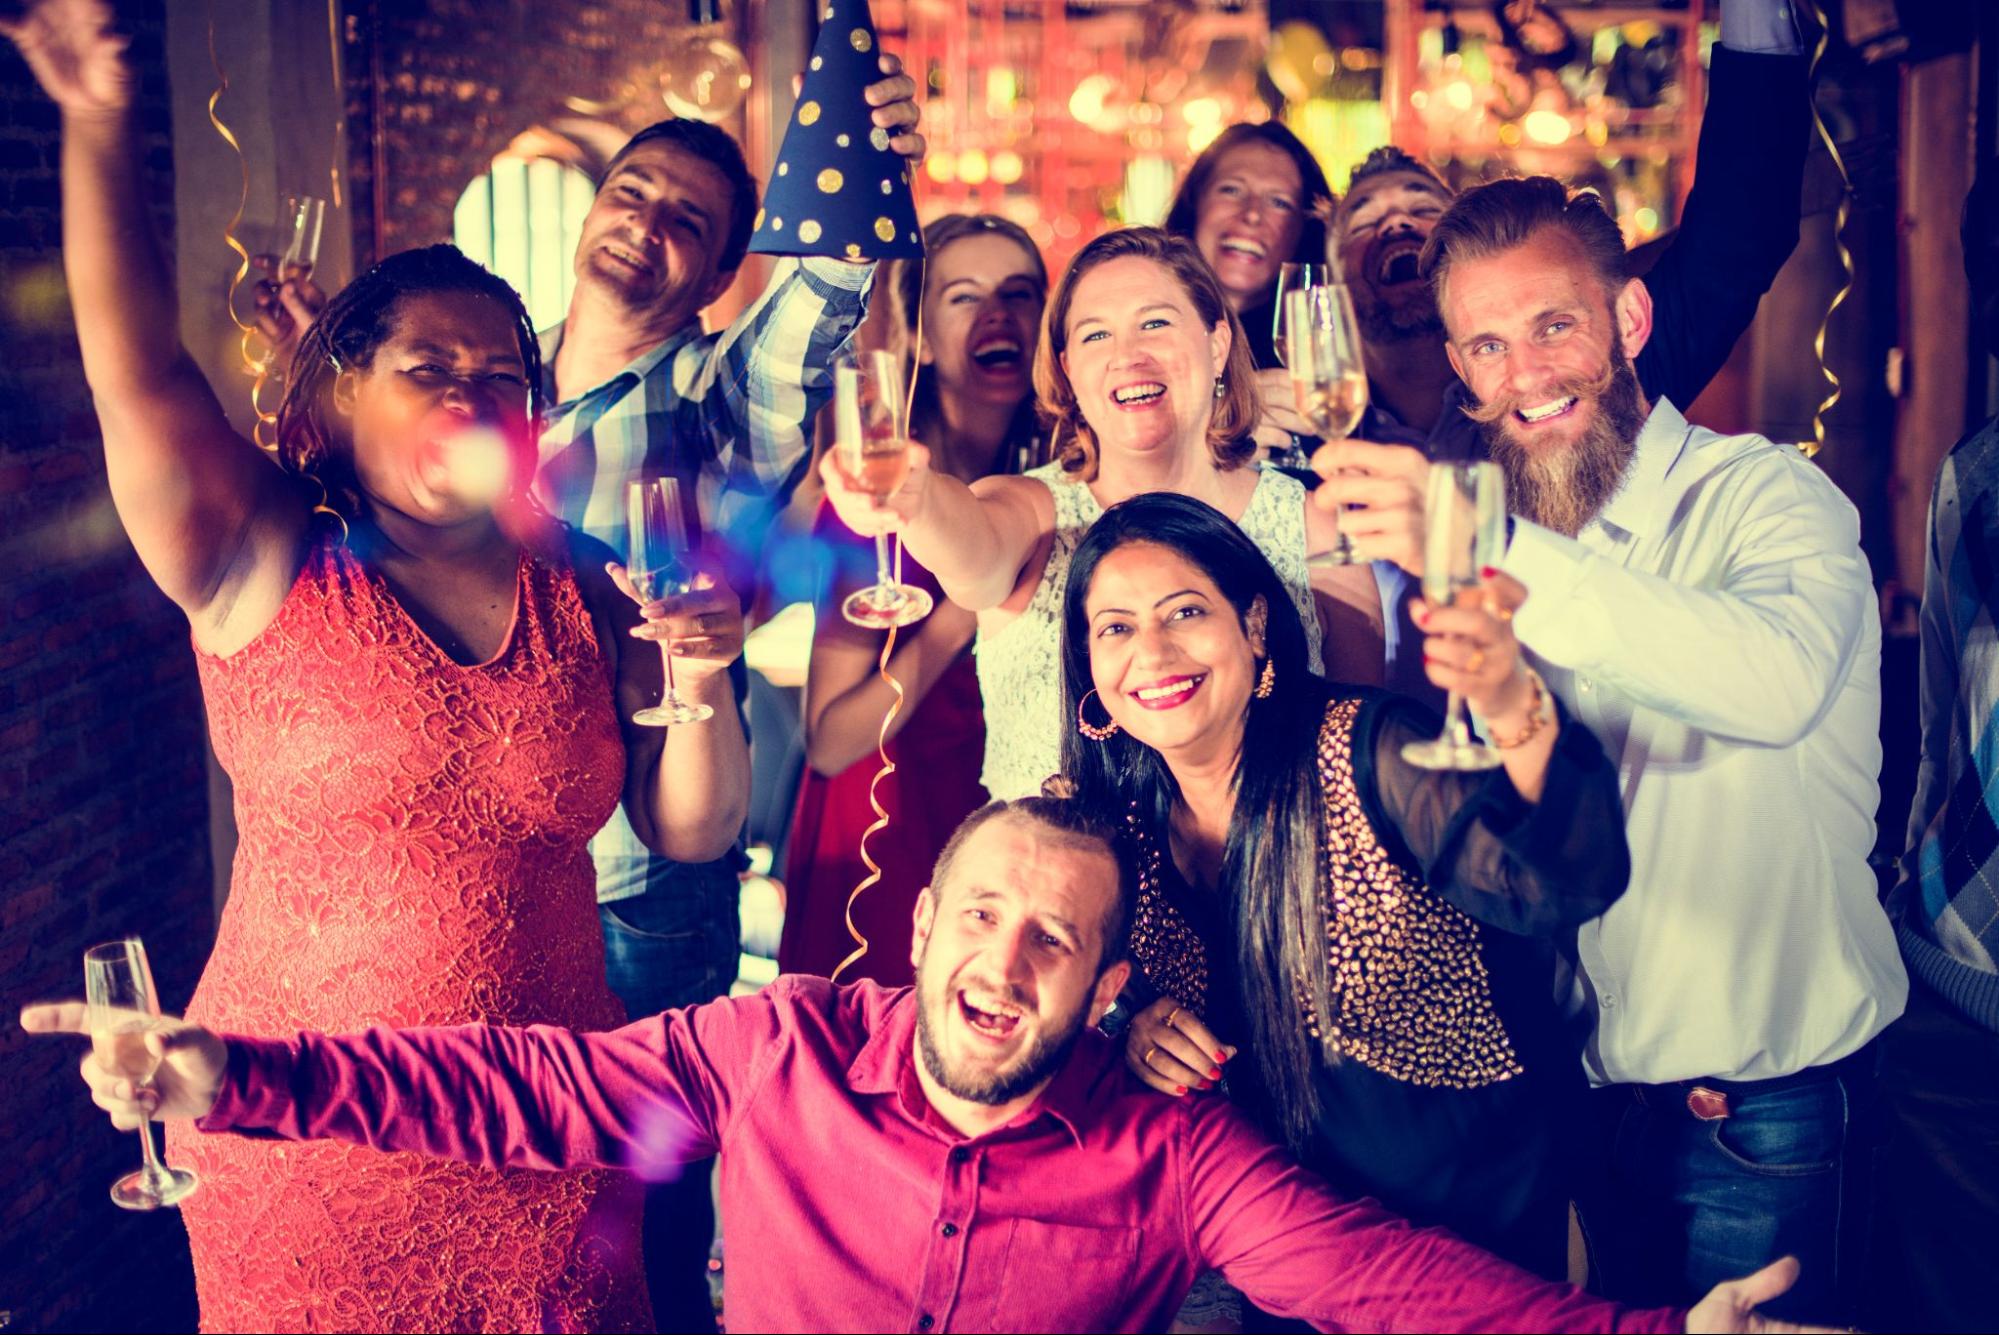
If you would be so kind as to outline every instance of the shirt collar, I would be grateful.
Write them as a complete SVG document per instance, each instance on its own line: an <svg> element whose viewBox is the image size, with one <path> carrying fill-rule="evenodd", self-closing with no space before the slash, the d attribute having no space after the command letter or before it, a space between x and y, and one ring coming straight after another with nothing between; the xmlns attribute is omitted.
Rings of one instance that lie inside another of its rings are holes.
<svg viewBox="0 0 1999 1335"><path fill-rule="evenodd" d="M1668 524L1681 492L1685 491L1685 479L1672 476L1692 431L1690 425L1669 400L1659 397L1638 436L1622 485L1595 520L1634 536L1654 533Z"/></svg>
<svg viewBox="0 0 1999 1335"><path fill-rule="evenodd" d="M542 358L545 399L551 404L550 416L558 416L583 400L622 380L635 384L642 381L683 346L703 333L700 321L695 318L651 349L641 354L606 380L560 402L556 398L555 362L566 328L566 320L552 325L538 336Z"/></svg>
<svg viewBox="0 0 1999 1335"><path fill-rule="evenodd" d="M944 1126L940 1119L935 1119L915 1069L915 1045L919 1000L916 988L910 986L897 998L848 1068L845 1076L849 1089L858 1094L895 1096L901 1100L905 1113L914 1121ZM1121 1069L1111 1069L1109 1040L1086 1025L1061 1068L1033 1104L1019 1116L989 1136L1024 1128L1045 1114L1060 1124L1080 1147L1095 1104L1115 1082L1104 1077L1121 1075Z"/></svg>

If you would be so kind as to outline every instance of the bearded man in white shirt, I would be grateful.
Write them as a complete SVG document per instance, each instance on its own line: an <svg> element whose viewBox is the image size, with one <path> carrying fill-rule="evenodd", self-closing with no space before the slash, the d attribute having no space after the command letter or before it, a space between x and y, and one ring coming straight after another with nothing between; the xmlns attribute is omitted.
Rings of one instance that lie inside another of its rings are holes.
<svg viewBox="0 0 1999 1335"><path fill-rule="evenodd" d="M1665 399L1648 403L1630 366L1651 332L1651 297L1628 273L1623 238L1597 197L1543 177L1495 182L1463 194L1438 224L1421 258L1446 325L1448 357L1478 403L1472 411L1505 474L1513 518L1504 571L1531 591L1514 626L1549 691L1600 738L1621 769L1634 874L1626 898L1578 933L1576 995L1594 1023L1584 1062L1605 1116L1605 1180L1582 1211L1599 1282L1630 1302L1690 1294L1788 1252L1804 1262L1788 1311L1833 1321L1845 1310L1839 1256L1858 1204L1845 1190L1850 1114L1865 1092L1875 1036L1903 1010L1907 983L1869 865L1881 759L1878 613L1854 508L1796 448L1695 428ZM1413 449L1339 445L1321 462L1344 471L1315 494L1324 506L1355 505L1356 551L1420 572L1420 499L1429 464Z"/></svg>

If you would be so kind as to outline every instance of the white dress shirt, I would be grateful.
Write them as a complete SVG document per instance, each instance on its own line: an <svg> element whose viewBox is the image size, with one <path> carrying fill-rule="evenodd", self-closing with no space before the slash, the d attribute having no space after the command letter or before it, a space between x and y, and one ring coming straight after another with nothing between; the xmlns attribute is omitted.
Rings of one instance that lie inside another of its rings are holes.
<svg viewBox="0 0 1999 1335"><path fill-rule="evenodd" d="M1550 686L1620 767L1634 871L1627 895L1578 934L1583 984L1596 1009L1585 1065L1593 1084L1776 1078L1852 1054L1902 1012L1907 979L1868 864L1879 797L1880 626L1855 508L1797 449L1694 427L1661 399L1643 428L1622 490L1575 540L1519 521L1503 567L1530 590L1514 628Z"/></svg>

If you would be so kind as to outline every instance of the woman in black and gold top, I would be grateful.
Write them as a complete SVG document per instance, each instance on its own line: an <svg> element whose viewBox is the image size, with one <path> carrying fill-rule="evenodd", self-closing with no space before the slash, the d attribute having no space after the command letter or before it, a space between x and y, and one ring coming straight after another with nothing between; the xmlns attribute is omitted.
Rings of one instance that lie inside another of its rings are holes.
<svg viewBox="0 0 1999 1335"><path fill-rule="evenodd" d="M1522 1264L1560 1278L1566 1262L1567 1159L1579 1140L1580 1034L1555 1000L1559 963L1577 924L1602 912L1624 890L1630 869L1615 771L1588 730L1569 720L1520 658L1509 622L1525 591L1500 573L1489 578L1482 606L1419 610L1432 681L1463 693L1503 756L1503 767L1481 773L1427 772L1400 759L1404 742L1437 735L1437 718L1407 699L1313 678L1298 617L1269 563L1225 516L1196 500L1155 492L1110 508L1078 546L1068 577L1064 617L1065 701L1077 723L1064 740L1064 773L1084 799L1125 809L1144 872L1131 947L1150 994L1138 994L1126 1054L1136 1074L1167 1093L1194 1094L1222 1081L1325 1177L1425 1223L1441 1223Z"/></svg>

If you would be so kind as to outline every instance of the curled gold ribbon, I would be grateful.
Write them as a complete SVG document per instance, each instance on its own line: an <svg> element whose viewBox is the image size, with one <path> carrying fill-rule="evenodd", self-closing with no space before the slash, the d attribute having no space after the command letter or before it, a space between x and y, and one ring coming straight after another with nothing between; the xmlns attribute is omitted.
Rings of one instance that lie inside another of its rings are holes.
<svg viewBox="0 0 1999 1335"><path fill-rule="evenodd" d="M252 440L267 453L275 453L276 413L263 405L262 400L276 352L268 348L262 356L255 353L254 344L262 337L253 325L244 322L237 309L238 292L250 269L250 254L235 234L245 214L249 186L248 163L238 138L218 114L218 105L230 86L216 47L214 14L211 7L208 17L208 48L217 83L206 103L209 122L237 157L241 181L238 204L229 222L223 228L223 242L238 256L238 264L229 281L226 298L227 315L239 331L239 349L245 370L252 378L250 403L255 419L252 429Z"/></svg>
<svg viewBox="0 0 1999 1335"><path fill-rule="evenodd" d="M878 675L890 688L894 696L879 728L877 750L881 765L869 784L869 803L877 818L860 834L859 855L868 872L849 894L844 913L845 928L857 946L831 971L831 981L838 982L843 972L866 954L871 944L855 923L854 908L862 893L882 880L882 870L869 851L870 838L890 825L890 813L879 796L879 786L898 769L886 750L891 726L905 704L906 690L888 668L898 639L898 627L889 626L878 662ZM923 301L928 275L926 259L919 285L911 360L912 368L919 366L923 340ZM915 375L913 369L905 388L904 425L907 432L915 395ZM902 543L897 539L892 577L900 585L902 577Z"/></svg>
<svg viewBox="0 0 1999 1335"><path fill-rule="evenodd" d="M1830 300L1812 343L1822 378L1827 382L1828 392L1815 409L1812 421L1812 439L1798 446L1808 458L1816 456L1825 445L1825 416L1842 398L1842 382L1826 361L1825 347L1833 315L1853 289L1855 272L1852 255L1842 236L1850 216L1852 196L1851 180L1842 158L1816 103L1817 76L1829 45L1829 25L1823 4L1813 0L1812 9L1820 30L1808 76L1808 93L1815 132L1828 152L1840 178L1841 194L1835 213L1834 248L1841 264L1842 282Z"/></svg>

